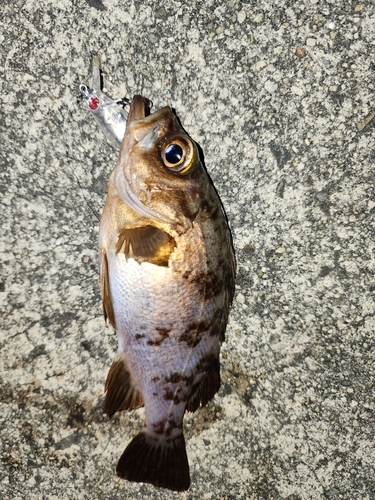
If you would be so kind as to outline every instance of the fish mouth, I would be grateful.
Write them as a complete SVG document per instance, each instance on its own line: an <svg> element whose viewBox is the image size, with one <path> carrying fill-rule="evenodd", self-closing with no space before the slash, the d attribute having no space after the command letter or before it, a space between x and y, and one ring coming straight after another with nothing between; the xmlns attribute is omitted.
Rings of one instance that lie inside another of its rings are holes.
<svg viewBox="0 0 375 500"><path fill-rule="evenodd" d="M168 113L172 113L169 107L164 108L150 115L151 102L147 99L140 95L135 95L131 101L125 135L129 132L138 143L143 142L142 146L147 148L153 146L157 136L157 131L153 130L151 133L147 130L145 134L145 127L141 124L150 123L158 120L168 109ZM120 196L125 203L140 216L166 224L175 225L176 221L172 219L168 216L153 209L143 204L141 200L136 196L128 182L122 170L118 170L116 177L116 185ZM137 127L137 122L140 125Z"/></svg>
<svg viewBox="0 0 375 500"><path fill-rule="evenodd" d="M169 121L173 121L175 117L172 110L168 105L152 113L150 113L152 102L140 95L135 95L131 101L129 113L127 120L126 133L132 136L132 137L136 142L141 143L147 136L147 138L142 146L150 148L154 146L154 141L158 139L159 130L165 126L161 123L157 125L153 126L154 122Z"/></svg>
<svg viewBox="0 0 375 500"><path fill-rule="evenodd" d="M131 101L129 113L127 123L129 124L139 120L143 119L150 114L151 103L152 102L140 95L135 95Z"/></svg>

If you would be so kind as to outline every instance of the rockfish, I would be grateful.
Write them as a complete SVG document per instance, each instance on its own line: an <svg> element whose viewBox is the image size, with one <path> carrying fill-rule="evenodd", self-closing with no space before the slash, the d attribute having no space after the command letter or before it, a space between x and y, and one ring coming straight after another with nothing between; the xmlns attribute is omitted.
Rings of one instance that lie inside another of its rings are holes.
<svg viewBox="0 0 375 500"><path fill-rule="evenodd" d="M131 102L124 135L117 163L110 177L107 197L100 225L99 241L100 281L104 315L118 332L118 351L107 377L104 409L109 416L117 411L145 406L145 426L127 446L118 463L116 473L122 478L179 491L188 490L190 483L189 467L182 427L184 411L195 411L200 405L205 406L218 390L220 385L219 350L223 340L234 290L235 260L230 231L218 196L202 164L196 144L185 132L169 106L149 114L148 101L137 94Z"/></svg>

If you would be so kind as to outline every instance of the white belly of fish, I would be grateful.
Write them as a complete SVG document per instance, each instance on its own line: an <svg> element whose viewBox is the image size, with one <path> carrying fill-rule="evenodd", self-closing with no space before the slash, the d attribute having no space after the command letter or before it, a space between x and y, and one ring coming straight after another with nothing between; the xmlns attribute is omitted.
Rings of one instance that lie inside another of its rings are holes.
<svg viewBox="0 0 375 500"><path fill-rule="evenodd" d="M128 365L134 382L142 393L146 408L146 423L150 423L163 417L167 418L172 412L177 420L182 419L187 398L192 384L203 375L195 370L200 362L211 353L218 355L219 343L217 336L203 331L199 331L199 341L195 346L191 339L191 331L198 324L209 325L212 320L212 309L202 302L198 290L193 285L187 286L186 281L182 276L183 272L179 272L168 267L154 265L147 262L139 263L130 257L127 261L124 255L112 252L108 256L110 275L110 285L120 352L126 355ZM172 402L168 397L168 390L176 390L176 385L167 382L182 373L191 383L180 384L180 398Z"/></svg>

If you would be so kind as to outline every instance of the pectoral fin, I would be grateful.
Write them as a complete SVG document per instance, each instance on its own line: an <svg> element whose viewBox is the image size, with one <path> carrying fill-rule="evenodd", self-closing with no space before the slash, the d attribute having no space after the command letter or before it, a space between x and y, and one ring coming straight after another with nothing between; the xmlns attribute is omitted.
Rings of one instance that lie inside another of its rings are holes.
<svg viewBox="0 0 375 500"><path fill-rule="evenodd" d="M105 319L109 321L111 325L115 328L115 321L114 314L110 292L109 278L108 267L108 262L105 250L101 250L99 256L100 285L102 298L103 312Z"/></svg>
<svg viewBox="0 0 375 500"><path fill-rule="evenodd" d="M141 393L133 383L125 358L123 354L117 354L113 362L107 377L105 388L106 395L104 405L104 411L109 415L111 415L118 411L135 408L139 407L143 405L143 401Z"/></svg>
<svg viewBox="0 0 375 500"><path fill-rule="evenodd" d="M159 249L170 240L170 236L166 232L148 224L147 226L130 229L122 229L118 237L116 248L116 253L123 251L125 254L126 258L135 257L151 258L155 256Z"/></svg>
<svg viewBox="0 0 375 500"><path fill-rule="evenodd" d="M175 242L173 238L164 231L148 224L147 226L129 229L122 229L119 234L116 246L116 253L124 252L126 259L133 258L141 262L147 261L154 264L164 266L168 265L169 257L175 246Z"/></svg>

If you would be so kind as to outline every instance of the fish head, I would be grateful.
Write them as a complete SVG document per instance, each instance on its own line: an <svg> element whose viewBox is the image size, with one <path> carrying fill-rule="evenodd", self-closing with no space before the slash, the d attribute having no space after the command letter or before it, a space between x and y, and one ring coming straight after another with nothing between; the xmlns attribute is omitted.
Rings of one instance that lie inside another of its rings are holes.
<svg viewBox="0 0 375 500"><path fill-rule="evenodd" d="M148 115L148 101L138 94L132 100L123 141L114 173L115 187L118 195L122 200L134 213L138 217L151 220L158 225L167 225L178 232L184 232L190 227L199 209L201 197L201 192L206 182L206 175L202 165L197 147L193 140L186 134L172 110L169 106L164 107L153 113Z"/></svg>

